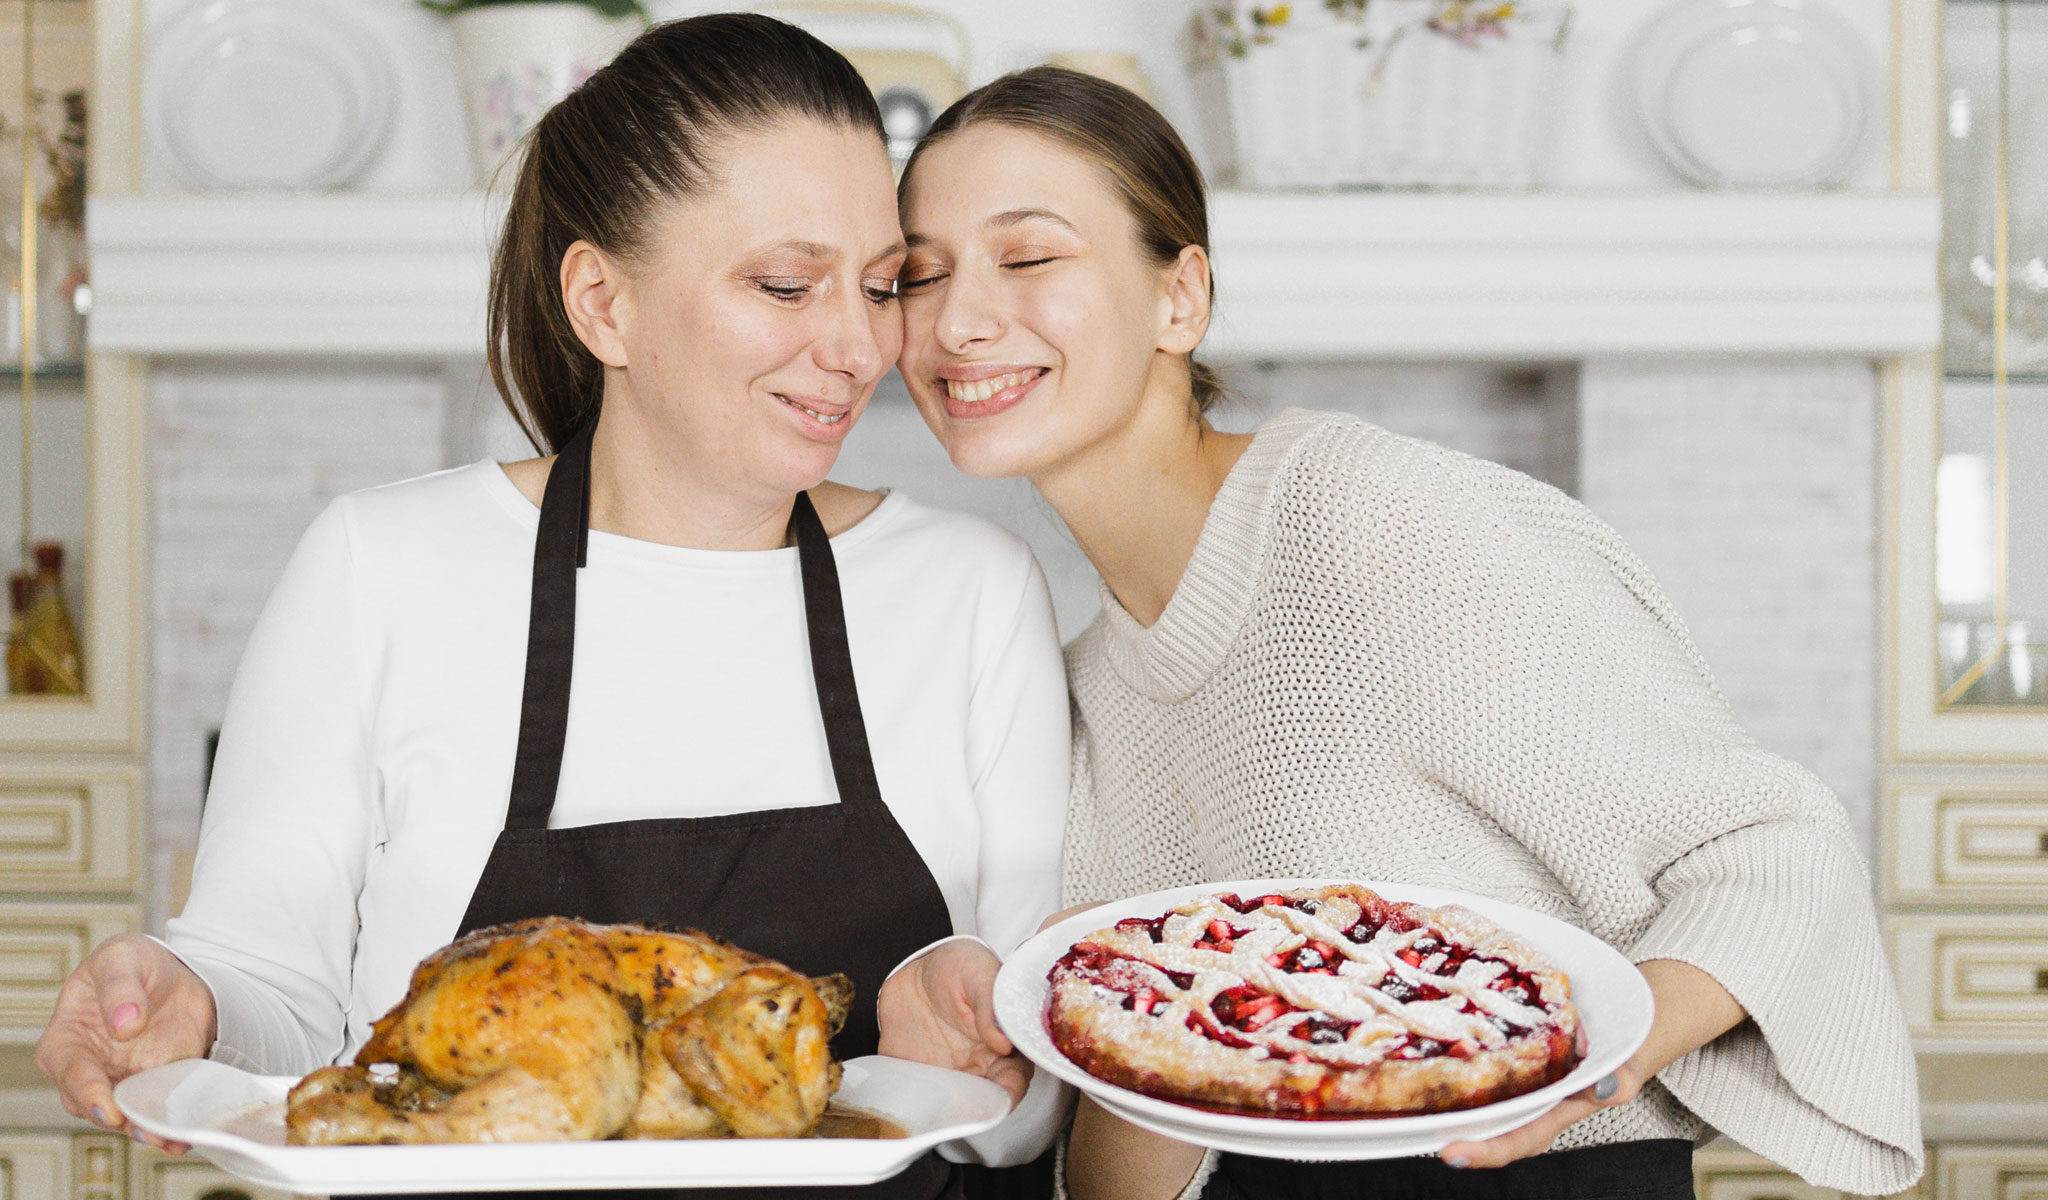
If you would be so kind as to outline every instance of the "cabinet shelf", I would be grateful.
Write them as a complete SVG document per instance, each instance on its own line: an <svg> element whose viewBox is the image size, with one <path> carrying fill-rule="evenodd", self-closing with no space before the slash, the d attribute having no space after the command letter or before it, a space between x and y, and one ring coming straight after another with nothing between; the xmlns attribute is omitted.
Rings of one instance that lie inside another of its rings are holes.
<svg viewBox="0 0 2048 1200"><path fill-rule="evenodd" d="M1995 377L1987 372L1946 372L1943 376L1944 383L1964 383L1984 385L1992 384ZM2048 373L2008 373L2007 380L2009 384L2032 388L2048 388Z"/></svg>
<svg viewBox="0 0 2048 1200"><path fill-rule="evenodd" d="M1607 355L1733 353L1882 357L1932 349L1938 341L1937 199L1910 193L1567 192L1306 194L1218 191L1210 209L1219 303L1206 354L1214 359L1560 361ZM489 246L503 209L479 194L360 194L95 196L89 218L95 274L94 349L147 356L227 355L437 359L481 356Z"/></svg>
<svg viewBox="0 0 2048 1200"><path fill-rule="evenodd" d="M74 383L84 381L85 369L83 362L49 363L32 368L30 375L37 383ZM22 373L19 363L0 365L0 383L18 383Z"/></svg>

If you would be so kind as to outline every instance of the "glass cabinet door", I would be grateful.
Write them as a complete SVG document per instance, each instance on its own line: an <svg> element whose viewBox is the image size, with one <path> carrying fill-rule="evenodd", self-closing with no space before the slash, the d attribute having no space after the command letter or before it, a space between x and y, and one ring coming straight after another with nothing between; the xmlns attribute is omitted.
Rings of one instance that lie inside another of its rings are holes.
<svg viewBox="0 0 2048 1200"><path fill-rule="evenodd" d="M2048 0L1948 0L1940 5L1939 161L1943 219L1941 350L1932 362L1908 362L1895 369L1890 484L1893 509L1894 746L1906 758L1974 757L2048 760Z"/></svg>
<svg viewBox="0 0 2048 1200"><path fill-rule="evenodd" d="M1935 579L1938 607L1936 704L1941 710L2015 708L2048 711L2048 4L2030 0L1969 0L1944 6L1944 337L1935 504Z"/></svg>
<svg viewBox="0 0 2048 1200"><path fill-rule="evenodd" d="M0 751L115 750L132 747L139 724L140 563L144 520L140 429L146 412L138 363L97 359L89 352L90 268L87 237L87 191L108 188L107 160L94 122L95 20L100 7L88 0L0 0L0 281L6 285L0 296L0 576L9 624L0 684ZM113 126L123 125L116 93Z"/></svg>

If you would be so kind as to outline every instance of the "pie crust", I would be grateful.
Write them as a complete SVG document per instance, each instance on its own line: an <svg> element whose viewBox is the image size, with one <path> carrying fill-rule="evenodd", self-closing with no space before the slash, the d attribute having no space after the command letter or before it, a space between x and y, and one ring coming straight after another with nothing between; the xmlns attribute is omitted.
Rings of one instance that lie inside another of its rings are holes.
<svg viewBox="0 0 2048 1200"><path fill-rule="evenodd" d="M1534 947L1467 909L1392 902L1359 885L1332 885L1245 898L1226 893L1197 898L1153 919L1130 918L1084 937L1050 969L1046 1024L1052 1040L1067 1057L1102 1080L1154 1097L1228 1111L1299 1118L1414 1115L1472 1108L1518 1095L1563 1078L1579 1062L1579 1023L1566 976Z"/></svg>

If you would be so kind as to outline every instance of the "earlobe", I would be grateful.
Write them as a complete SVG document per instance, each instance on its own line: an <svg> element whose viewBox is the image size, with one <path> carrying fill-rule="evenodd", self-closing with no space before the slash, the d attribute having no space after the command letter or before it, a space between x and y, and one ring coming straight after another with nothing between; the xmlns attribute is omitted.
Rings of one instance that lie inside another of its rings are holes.
<svg viewBox="0 0 2048 1200"><path fill-rule="evenodd" d="M1166 304L1166 323L1161 332L1158 349L1173 354L1188 354L1193 352L1203 339L1209 325L1211 302L1211 276L1208 255L1201 246L1190 245L1182 248L1174 263L1167 268L1165 300Z"/></svg>
<svg viewBox="0 0 2048 1200"><path fill-rule="evenodd" d="M589 243L580 240L572 244L563 256L560 274L560 289L566 315L579 340L600 362L613 367L626 367L624 327L630 318L630 302L624 294L624 273L618 263Z"/></svg>

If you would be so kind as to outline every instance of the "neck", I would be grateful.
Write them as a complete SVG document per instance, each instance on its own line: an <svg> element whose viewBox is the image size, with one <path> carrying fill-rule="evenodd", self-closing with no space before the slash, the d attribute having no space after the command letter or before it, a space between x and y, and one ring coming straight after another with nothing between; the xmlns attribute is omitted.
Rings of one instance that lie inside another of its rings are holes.
<svg viewBox="0 0 2048 1200"><path fill-rule="evenodd" d="M632 404L607 402L592 444L591 529L664 545L711 550L765 550L784 546L794 498L792 494L739 489L700 459L678 452L673 431L653 429Z"/></svg>
<svg viewBox="0 0 2048 1200"><path fill-rule="evenodd" d="M1118 602L1140 625L1151 626L1162 615L1190 562L1212 502L1251 436L1217 432L1195 414L1195 403L1183 380L1180 388L1149 382L1136 421L1031 479L1035 487L1057 511Z"/></svg>

